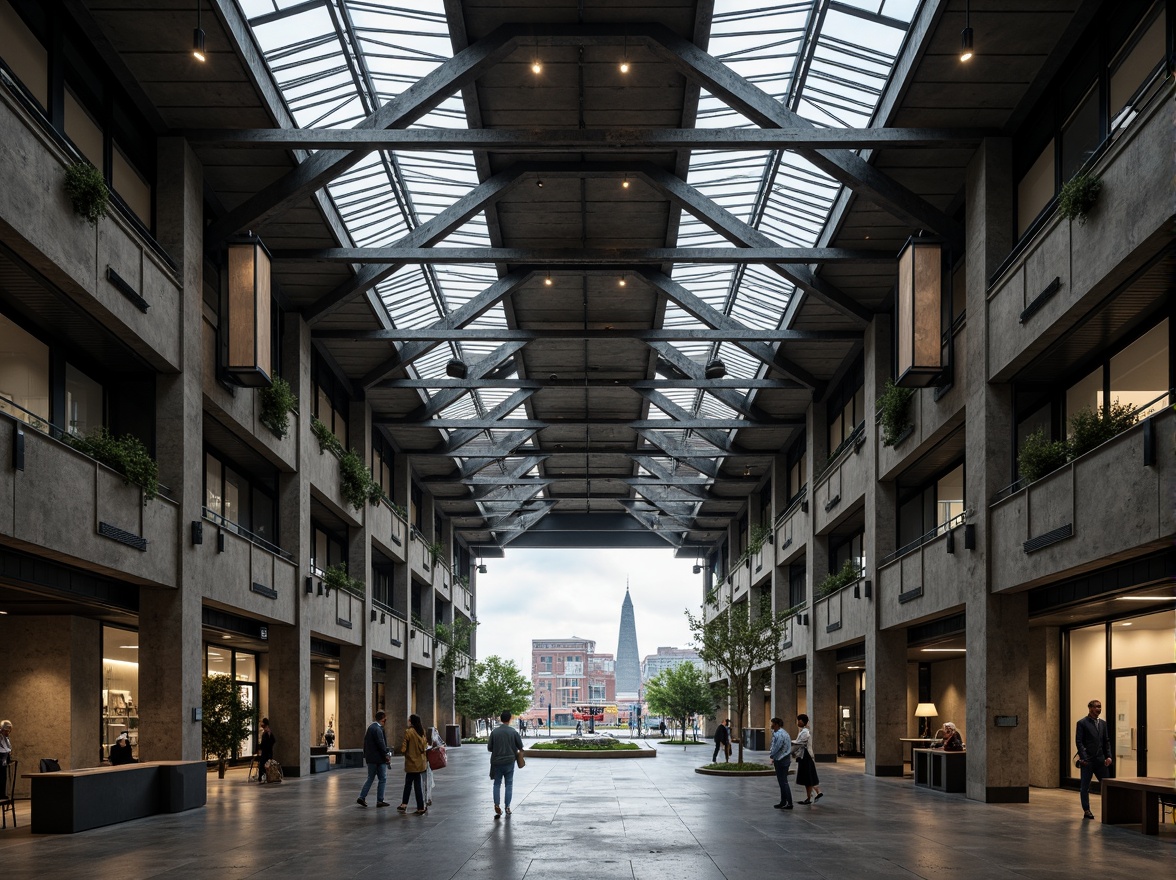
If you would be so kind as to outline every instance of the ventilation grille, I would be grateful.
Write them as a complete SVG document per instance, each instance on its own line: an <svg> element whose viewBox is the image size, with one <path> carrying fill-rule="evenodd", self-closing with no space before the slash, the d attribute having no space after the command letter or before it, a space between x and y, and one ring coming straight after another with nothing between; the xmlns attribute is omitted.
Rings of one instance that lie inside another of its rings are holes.
<svg viewBox="0 0 1176 880"><path fill-rule="evenodd" d="M1069 523L1065 525L1024 542L1023 547L1025 553L1031 553L1050 545L1069 538L1073 536L1073 524Z"/></svg>

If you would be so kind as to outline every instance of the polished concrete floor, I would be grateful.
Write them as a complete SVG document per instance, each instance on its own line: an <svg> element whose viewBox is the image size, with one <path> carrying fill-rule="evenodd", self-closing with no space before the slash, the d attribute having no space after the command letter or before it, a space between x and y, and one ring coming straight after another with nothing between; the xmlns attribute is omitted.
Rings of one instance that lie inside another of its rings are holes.
<svg viewBox="0 0 1176 880"><path fill-rule="evenodd" d="M910 780L866 777L860 761L819 766L826 795L819 803L787 812L770 808L778 793L774 778L734 779L696 775L692 769L710 759L708 747L661 751L655 760L532 759L517 773L512 817L493 819L487 754L481 746L450 749L450 766L439 773L434 805L426 816L400 815L390 809L361 808L354 802L366 773L361 770L339 770L264 787L246 783L244 771L231 771L224 781L210 775L208 807L187 813L156 817L73 835L35 836L28 831L28 802L21 803L18 830L0 831L0 878L239 878L261 876L293 878L412 877L433 880L488 878L507 880L644 880L713 880L794 875L827 878L1135 878L1176 877L1176 825L1167 824L1159 837L1145 837L1132 827L1107 827L1081 819L1076 791L1032 790L1030 805L991 806L915 788ZM389 782L388 799L397 804L403 777L397 761Z"/></svg>

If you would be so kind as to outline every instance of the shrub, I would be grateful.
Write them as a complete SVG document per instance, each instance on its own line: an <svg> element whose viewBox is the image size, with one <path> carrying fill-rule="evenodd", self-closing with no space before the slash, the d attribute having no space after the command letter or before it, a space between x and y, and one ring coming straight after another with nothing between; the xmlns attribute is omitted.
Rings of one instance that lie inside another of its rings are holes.
<svg viewBox="0 0 1176 880"><path fill-rule="evenodd" d="M315 417L311 418L311 427L312 433L318 442L320 449L320 454L324 453L328 450L337 455L341 455L343 451L340 442L330 429L322 422Z"/></svg>
<svg viewBox="0 0 1176 880"><path fill-rule="evenodd" d="M427 544L425 549L430 555L431 564L435 565L437 561L444 553L444 548L441 542L437 541L432 542Z"/></svg>
<svg viewBox="0 0 1176 880"><path fill-rule="evenodd" d="M260 390L261 413L258 419L280 439L287 435L289 427L289 414L296 409L298 402L289 383L278 375L269 386Z"/></svg>
<svg viewBox="0 0 1176 880"><path fill-rule="evenodd" d="M360 596L364 595L364 583L349 576L346 564L338 563L324 570L323 577L323 583L327 590L341 590Z"/></svg>
<svg viewBox="0 0 1176 880"><path fill-rule="evenodd" d="M1050 473L1065 464L1067 460L1067 444L1063 441L1053 441L1049 440L1044 429L1040 428L1027 436L1021 445L1017 458L1018 472L1021 479L1031 483Z"/></svg>
<svg viewBox="0 0 1176 880"><path fill-rule="evenodd" d="M1069 458L1074 459L1096 448L1134 425L1138 418L1129 404L1122 404L1115 399L1105 416L1101 408L1089 408L1076 413L1069 419Z"/></svg>
<svg viewBox="0 0 1176 880"><path fill-rule="evenodd" d="M369 470L356 450L352 449L341 453L339 459L341 493L355 510L360 510L365 502L375 506L382 497L382 489L372 478Z"/></svg>
<svg viewBox="0 0 1176 880"><path fill-rule="evenodd" d="M141 486L144 504L158 495L158 466L141 441L130 433L117 438L104 427L98 429L88 436L68 434L63 435L64 440L79 451L123 474L127 482Z"/></svg>
<svg viewBox="0 0 1176 880"><path fill-rule="evenodd" d="M93 226L107 214L109 206L109 194L104 177L98 169L86 161L79 161L70 166L66 171L65 190L72 203L75 212Z"/></svg>
<svg viewBox="0 0 1176 880"><path fill-rule="evenodd" d="M851 559L847 559L840 570L825 577L817 586L817 599L831 594L857 580L862 576L861 568Z"/></svg>
<svg viewBox="0 0 1176 880"><path fill-rule="evenodd" d="M1079 225L1084 225L1097 202L1102 186L1102 180L1080 171L1062 186L1058 198L1058 211L1061 216L1072 221L1076 219Z"/></svg>
<svg viewBox="0 0 1176 880"><path fill-rule="evenodd" d="M910 403L915 393L913 389L896 386L889 378L876 401L878 422L882 428L882 446L893 446L912 424L910 416Z"/></svg>

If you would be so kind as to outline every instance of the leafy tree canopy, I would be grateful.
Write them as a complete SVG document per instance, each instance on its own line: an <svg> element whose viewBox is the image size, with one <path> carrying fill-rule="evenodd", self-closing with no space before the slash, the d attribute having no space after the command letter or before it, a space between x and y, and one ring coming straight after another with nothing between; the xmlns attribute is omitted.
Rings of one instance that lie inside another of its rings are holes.
<svg viewBox="0 0 1176 880"><path fill-rule="evenodd" d="M682 728L685 732L687 719L693 715L708 715L712 713L716 704L715 694L705 672L693 663L687 662L663 670L645 684L645 696L652 713L683 720Z"/></svg>
<svg viewBox="0 0 1176 880"><path fill-rule="evenodd" d="M222 777L224 763L244 739L249 736L253 712L244 702L240 689L233 679L225 675L215 675L204 678L202 688L202 723L203 745L206 754L216 757L220 763Z"/></svg>
<svg viewBox="0 0 1176 880"><path fill-rule="evenodd" d="M518 668L514 662L495 655L474 664L470 677L457 683L456 706L461 713L471 718L492 719L505 710L516 716L525 711L530 706L532 698L532 683Z"/></svg>

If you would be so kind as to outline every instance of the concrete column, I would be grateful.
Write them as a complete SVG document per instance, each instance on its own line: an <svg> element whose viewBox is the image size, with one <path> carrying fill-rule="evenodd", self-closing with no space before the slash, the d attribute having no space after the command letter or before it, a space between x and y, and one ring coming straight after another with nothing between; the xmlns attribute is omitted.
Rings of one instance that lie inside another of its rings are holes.
<svg viewBox="0 0 1176 880"><path fill-rule="evenodd" d="M328 720L325 700L326 694L324 668L319 664L311 664L308 685L309 692L311 745L321 745L321 736L325 731ZM342 725L338 723L339 719L335 719L336 723L336 747L341 748L345 747L346 735L347 731L342 729Z"/></svg>
<svg viewBox="0 0 1176 880"><path fill-rule="evenodd" d="M370 702L372 676L370 656L365 646L342 645L340 652L340 667L337 678L338 691L337 746L351 748L362 746L362 736L371 717ZM318 735L324 727L315 732L314 742L317 742ZM368 628L365 617L364 628Z"/></svg>
<svg viewBox="0 0 1176 880"><path fill-rule="evenodd" d="M1030 785L1043 788L1058 788L1058 756L1061 746L1059 727L1061 715L1060 697L1061 691L1061 641L1059 627L1041 627L1030 630L1029 641L1030 690L1029 695L1029 728L1030 732L1029 777Z"/></svg>
<svg viewBox="0 0 1176 880"><path fill-rule="evenodd" d="M966 577L967 613L967 726L968 732L967 797L988 802L1028 802L1029 703L1027 594L993 596L989 592L987 502L1006 480L1009 470L1009 444L1013 426L1011 387L989 384L983 374L969 384L966 427L966 464L967 506L974 510L978 551L972 553ZM985 304L986 282L1010 250L1013 210L1011 143L1006 139L986 139L968 167L966 190L966 279L969 305L966 338L969 362L978 373L985 368L988 334L1003 332L1000 326L989 327ZM1016 718L1016 727L995 727L995 716Z"/></svg>
<svg viewBox="0 0 1176 880"><path fill-rule="evenodd" d="M817 652L809 658L806 670L807 711L812 729L812 749L815 760L833 762L837 760L838 731L836 653L830 650ZM793 719L785 717L786 726L791 732Z"/></svg>
<svg viewBox="0 0 1176 880"><path fill-rule="evenodd" d="M866 774L881 776L902 776L904 771L904 748L899 739L907 735L908 708L906 704L907 651L905 629L879 631L876 626L867 630L866 649L865 740Z"/></svg>
<svg viewBox="0 0 1176 880"><path fill-rule="evenodd" d="M310 646L309 635L302 632L300 627L272 624L269 629L270 663L270 702L268 713L277 742L275 754L282 764L284 774L291 776L306 775L309 771L309 748L318 738L311 736L309 700L304 697L310 693Z"/></svg>
<svg viewBox="0 0 1176 880"><path fill-rule="evenodd" d="M182 287L179 332L183 373L158 376L156 386L156 451L160 481L172 488L180 503L184 523L200 520L203 501L203 395L203 279L203 183L201 166L186 142L176 137L159 140L156 194L158 239L180 268ZM203 756L201 724L193 719L193 709L202 705L202 594L197 553L186 539L180 543L178 589L145 587L140 590L139 627L140 757L155 760L198 760Z"/></svg>
<svg viewBox="0 0 1176 880"><path fill-rule="evenodd" d="M791 670L791 662L776 663L773 668L772 705L772 716L781 718L788 722L798 714L797 703L797 676Z"/></svg>

